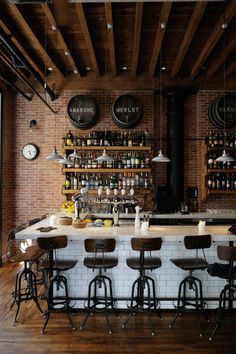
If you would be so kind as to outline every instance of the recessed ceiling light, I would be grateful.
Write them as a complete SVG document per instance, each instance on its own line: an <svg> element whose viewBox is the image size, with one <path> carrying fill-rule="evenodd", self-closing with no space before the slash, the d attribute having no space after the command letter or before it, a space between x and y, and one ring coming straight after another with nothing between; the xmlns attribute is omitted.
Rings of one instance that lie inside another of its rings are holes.
<svg viewBox="0 0 236 354"><path fill-rule="evenodd" d="M164 22L161 22L160 27L162 30L165 29L165 25L166 26Z"/></svg>
<svg viewBox="0 0 236 354"><path fill-rule="evenodd" d="M53 71L53 68L52 67L48 67L49 72L50 71Z"/></svg>
<svg viewBox="0 0 236 354"><path fill-rule="evenodd" d="M74 74L78 74L78 70L76 69L74 69Z"/></svg>
<svg viewBox="0 0 236 354"><path fill-rule="evenodd" d="M226 29L228 25L227 23L223 23L222 25L222 29Z"/></svg>
<svg viewBox="0 0 236 354"><path fill-rule="evenodd" d="M123 70L127 70L129 68L127 66L123 66L122 68Z"/></svg>
<svg viewBox="0 0 236 354"><path fill-rule="evenodd" d="M56 25L53 24L51 27L53 31L56 31L57 29Z"/></svg>
<svg viewBox="0 0 236 354"><path fill-rule="evenodd" d="M113 24L107 23L107 27L109 30L113 28L112 25Z"/></svg>
<svg viewBox="0 0 236 354"><path fill-rule="evenodd" d="M86 71L91 71L91 67L88 66L84 69L86 69Z"/></svg>
<svg viewBox="0 0 236 354"><path fill-rule="evenodd" d="M165 66L161 66L163 67L161 68L163 71L167 69L166 68Z"/></svg>
<svg viewBox="0 0 236 354"><path fill-rule="evenodd" d="M65 51L64 53L66 56L70 56L70 52L69 51Z"/></svg>

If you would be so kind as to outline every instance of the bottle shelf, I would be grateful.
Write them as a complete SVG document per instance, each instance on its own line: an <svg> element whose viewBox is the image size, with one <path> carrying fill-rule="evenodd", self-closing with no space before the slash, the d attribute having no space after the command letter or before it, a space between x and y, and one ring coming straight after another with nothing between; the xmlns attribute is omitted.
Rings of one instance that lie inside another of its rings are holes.
<svg viewBox="0 0 236 354"><path fill-rule="evenodd" d="M151 151L151 146L63 146L64 151L73 150L89 151L93 150L98 151L102 151L105 149L111 151Z"/></svg>
<svg viewBox="0 0 236 354"><path fill-rule="evenodd" d="M210 195L222 195L227 194L232 195L230 194L234 195L233 194L235 195L236 194L236 190L209 190L208 188L207 193Z"/></svg>
<svg viewBox="0 0 236 354"><path fill-rule="evenodd" d="M68 173L66 172L71 172L90 173L142 173L140 172L147 173L151 173L151 168L121 168L123 169L117 168L94 168L63 168L63 172Z"/></svg>
<svg viewBox="0 0 236 354"><path fill-rule="evenodd" d="M221 169L215 168L217 169L207 169L208 173L226 173L224 174L231 173L235 173L236 175L236 169Z"/></svg>
<svg viewBox="0 0 236 354"><path fill-rule="evenodd" d="M62 193L62 194L66 195L69 194L75 194L80 192L80 189L67 189L63 188ZM134 189L136 194L145 193L151 191L151 188L147 188L141 187L140 188L136 188ZM98 194L98 190L96 189L89 189L88 193L91 195L97 196ZM129 189L133 188L131 187L128 189L127 187L127 194L129 190ZM103 189L103 193L105 193L105 189Z"/></svg>

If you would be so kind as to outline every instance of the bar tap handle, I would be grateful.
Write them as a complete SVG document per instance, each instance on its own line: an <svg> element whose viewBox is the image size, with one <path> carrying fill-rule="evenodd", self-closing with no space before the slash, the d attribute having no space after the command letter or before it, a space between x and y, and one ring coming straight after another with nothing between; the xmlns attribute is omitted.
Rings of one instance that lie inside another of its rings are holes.
<svg viewBox="0 0 236 354"><path fill-rule="evenodd" d="M119 223L119 206L118 202L114 201L113 212L113 226L115 227L120 226Z"/></svg>
<svg viewBox="0 0 236 354"><path fill-rule="evenodd" d="M76 194L71 198L74 200L75 204L75 217L76 221L78 219L80 219L80 203L83 196L80 194Z"/></svg>

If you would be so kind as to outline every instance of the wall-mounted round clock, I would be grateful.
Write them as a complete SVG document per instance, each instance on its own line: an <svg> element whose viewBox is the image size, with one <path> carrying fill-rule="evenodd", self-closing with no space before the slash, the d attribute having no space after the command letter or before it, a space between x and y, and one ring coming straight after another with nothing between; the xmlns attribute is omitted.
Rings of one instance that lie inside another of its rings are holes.
<svg viewBox="0 0 236 354"><path fill-rule="evenodd" d="M97 121L98 117L99 114L98 109L96 102L91 96L85 95L76 95L78 96L74 96L69 102L68 105L67 110L70 120L74 126L75 125L77 128L84 129L88 129L95 125Z"/></svg>
<svg viewBox="0 0 236 354"><path fill-rule="evenodd" d="M39 155L39 153L40 151L38 146L32 143L27 143L29 144L24 145L22 149L22 154L25 159L30 160L35 160Z"/></svg>

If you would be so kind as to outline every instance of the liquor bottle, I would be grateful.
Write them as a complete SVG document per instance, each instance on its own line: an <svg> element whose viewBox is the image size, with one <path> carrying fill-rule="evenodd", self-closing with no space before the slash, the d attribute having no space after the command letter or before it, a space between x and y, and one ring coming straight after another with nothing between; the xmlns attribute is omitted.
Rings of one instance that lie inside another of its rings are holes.
<svg viewBox="0 0 236 354"><path fill-rule="evenodd" d="M128 146L132 146L133 144L132 136L130 132L129 131L128 140Z"/></svg>
<svg viewBox="0 0 236 354"><path fill-rule="evenodd" d="M231 182L230 177L228 174L226 177L226 190L230 190L231 188Z"/></svg>
<svg viewBox="0 0 236 354"><path fill-rule="evenodd" d="M98 136L98 132L97 131L93 131L92 134L93 144L94 146L98 146L99 144Z"/></svg>
<svg viewBox="0 0 236 354"><path fill-rule="evenodd" d="M208 146L213 147L211 146L215 146L213 144L213 140L212 131L210 131L208 135Z"/></svg>
<svg viewBox="0 0 236 354"><path fill-rule="evenodd" d="M212 177L210 173L208 176L208 178L207 182L208 188L210 191L212 188Z"/></svg>
<svg viewBox="0 0 236 354"><path fill-rule="evenodd" d="M87 138L87 146L92 146L92 138L90 132Z"/></svg>
<svg viewBox="0 0 236 354"><path fill-rule="evenodd" d="M66 174L65 181L65 189L67 190L71 189L71 180L69 174Z"/></svg>
<svg viewBox="0 0 236 354"><path fill-rule="evenodd" d="M73 145L73 135L70 129L68 133L67 133L65 141L66 141L66 145L69 146Z"/></svg>
<svg viewBox="0 0 236 354"><path fill-rule="evenodd" d="M216 146L217 147L219 143L218 134L217 132L214 133L213 142L214 146Z"/></svg>
<svg viewBox="0 0 236 354"><path fill-rule="evenodd" d="M128 146L128 141L127 132L125 131L124 130L122 139L123 141L123 146Z"/></svg>
<svg viewBox="0 0 236 354"><path fill-rule="evenodd" d="M78 179L76 173L75 173L73 177L73 189L77 190L78 188Z"/></svg>

